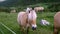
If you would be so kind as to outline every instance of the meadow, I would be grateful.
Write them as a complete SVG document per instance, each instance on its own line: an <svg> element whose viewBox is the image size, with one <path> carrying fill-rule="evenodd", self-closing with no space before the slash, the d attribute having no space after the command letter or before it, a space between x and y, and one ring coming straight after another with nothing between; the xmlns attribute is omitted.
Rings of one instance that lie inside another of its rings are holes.
<svg viewBox="0 0 60 34"><path fill-rule="evenodd" d="M20 31L19 26L17 22L17 17L18 13L12 13L0 12L0 34L20 34ZM44 13L37 12L37 17L38 15L37 20L37 26L38 26L36 31L34 33L30 27L29 34L53 34L53 27L54 23L53 25L54 21L53 23L54 19L53 21L54 17L54 16L56 12L42 12ZM40 25L40 20L43 19L44 19L50 22L50 25L48 26L44 26ZM11 30L12 30L12 31L11 32Z"/></svg>

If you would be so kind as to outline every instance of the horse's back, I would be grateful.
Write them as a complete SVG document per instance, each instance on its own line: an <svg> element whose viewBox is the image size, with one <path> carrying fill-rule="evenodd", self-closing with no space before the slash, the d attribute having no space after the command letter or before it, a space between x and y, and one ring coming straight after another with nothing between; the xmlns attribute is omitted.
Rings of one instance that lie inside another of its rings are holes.
<svg viewBox="0 0 60 34"><path fill-rule="evenodd" d="M44 7L35 7L34 10L38 11L43 10L44 10Z"/></svg>
<svg viewBox="0 0 60 34"><path fill-rule="evenodd" d="M57 12L54 17L54 27L59 28L60 28L60 12Z"/></svg>

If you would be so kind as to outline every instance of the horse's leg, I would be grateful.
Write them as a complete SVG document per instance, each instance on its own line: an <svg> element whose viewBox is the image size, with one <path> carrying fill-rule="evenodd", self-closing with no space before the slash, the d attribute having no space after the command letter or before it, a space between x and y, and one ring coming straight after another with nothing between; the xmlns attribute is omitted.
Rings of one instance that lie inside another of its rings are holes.
<svg viewBox="0 0 60 34"><path fill-rule="evenodd" d="M24 33L23 32L22 30L23 30L21 26L20 27L20 34Z"/></svg>
<svg viewBox="0 0 60 34"><path fill-rule="evenodd" d="M27 27L26 33L28 34L29 32L29 27Z"/></svg>
<svg viewBox="0 0 60 34"><path fill-rule="evenodd" d="M31 24L27 23L26 28L26 34L30 33L29 32L30 25Z"/></svg>
<svg viewBox="0 0 60 34"><path fill-rule="evenodd" d="M54 28L54 34L59 34L58 31L58 29Z"/></svg>
<svg viewBox="0 0 60 34"><path fill-rule="evenodd" d="M20 26L20 34L24 34L24 27L22 26Z"/></svg>
<svg viewBox="0 0 60 34"><path fill-rule="evenodd" d="M22 26L21 27L21 33L23 34L27 34L26 31L26 27Z"/></svg>
<svg viewBox="0 0 60 34"><path fill-rule="evenodd" d="M22 30L20 23L19 26L20 34L21 34Z"/></svg>

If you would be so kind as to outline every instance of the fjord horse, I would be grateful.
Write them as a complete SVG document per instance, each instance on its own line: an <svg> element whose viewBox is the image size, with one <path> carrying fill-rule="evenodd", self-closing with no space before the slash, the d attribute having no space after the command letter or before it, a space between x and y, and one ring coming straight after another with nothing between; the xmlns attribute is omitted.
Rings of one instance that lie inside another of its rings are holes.
<svg viewBox="0 0 60 34"><path fill-rule="evenodd" d="M41 11L39 12L43 12L44 8L45 7L35 7L34 9L36 12Z"/></svg>
<svg viewBox="0 0 60 34"><path fill-rule="evenodd" d="M54 34L59 34L60 26L60 12L57 12L54 17Z"/></svg>
<svg viewBox="0 0 60 34"><path fill-rule="evenodd" d="M19 29L25 33L23 34L28 34L29 28L30 27L32 27L32 30L36 30L37 25L36 24L36 20L37 16L35 10L31 10L31 12L29 8L27 8L26 12L19 12L18 14L18 18L17 19L21 29Z"/></svg>

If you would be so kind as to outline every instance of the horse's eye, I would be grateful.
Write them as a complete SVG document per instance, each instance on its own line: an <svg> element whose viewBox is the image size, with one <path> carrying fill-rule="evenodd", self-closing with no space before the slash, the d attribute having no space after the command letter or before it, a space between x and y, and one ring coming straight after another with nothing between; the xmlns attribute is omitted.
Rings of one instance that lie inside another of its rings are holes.
<svg viewBox="0 0 60 34"><path fill-rule="evenodd" d="M30 14L30 11L29 12Z"/></svg>

